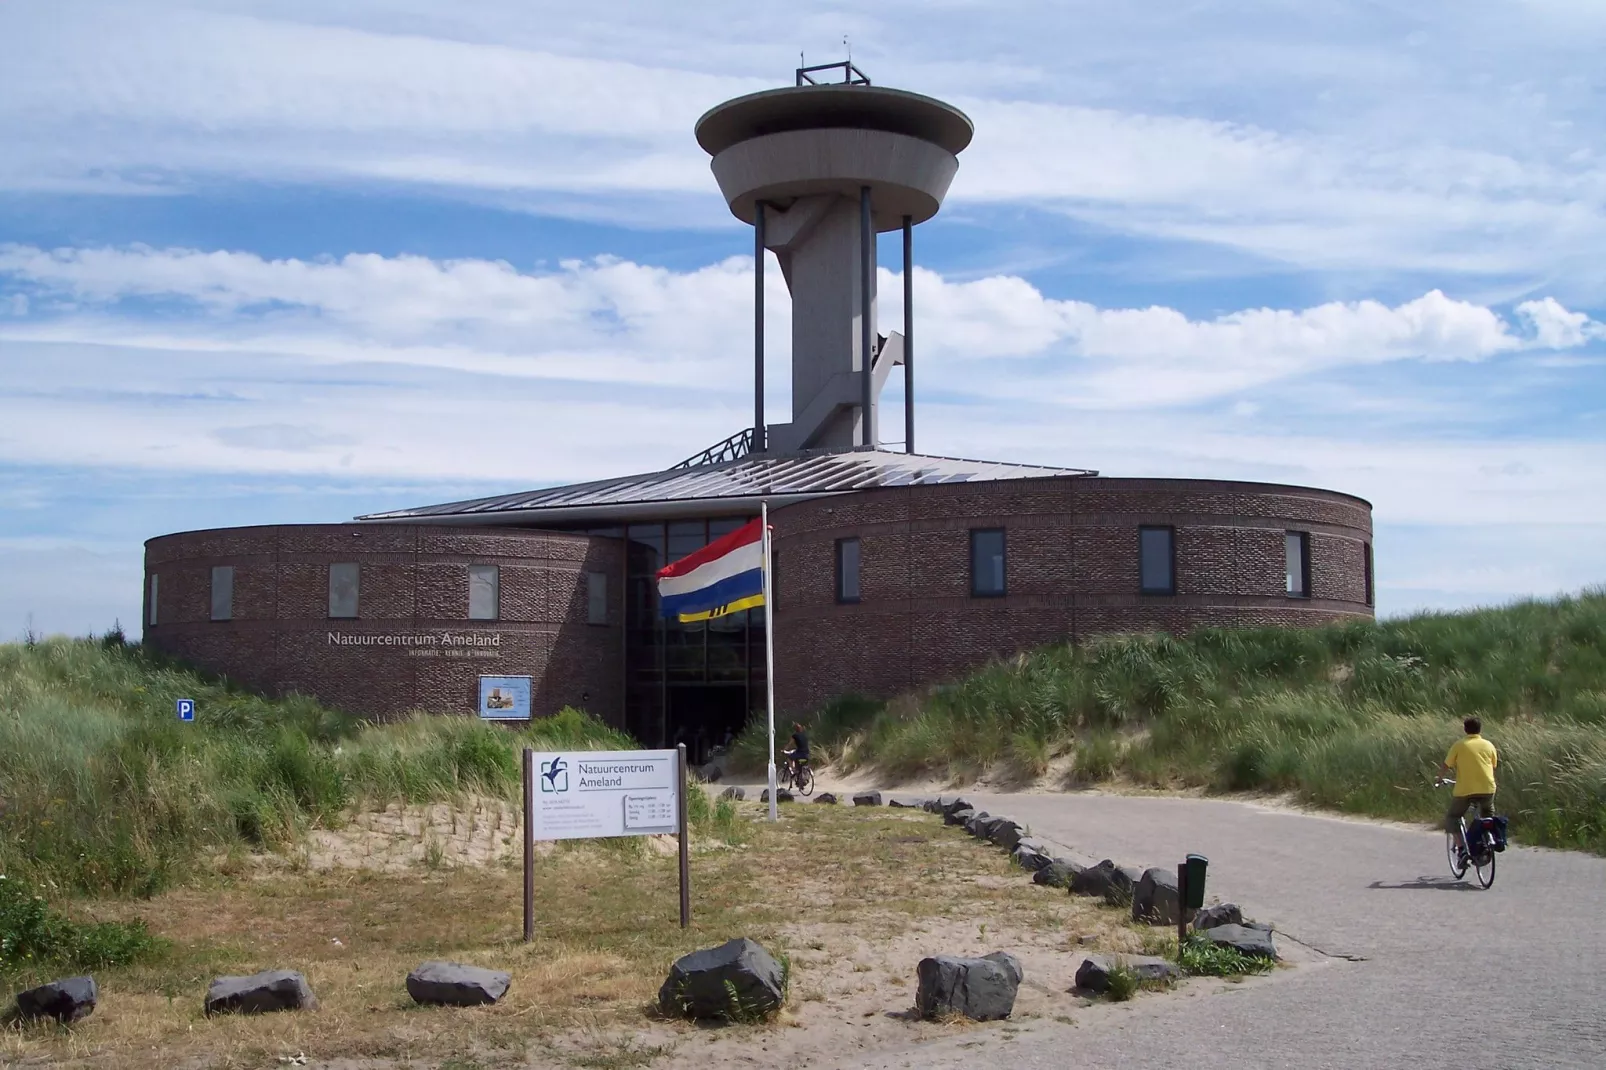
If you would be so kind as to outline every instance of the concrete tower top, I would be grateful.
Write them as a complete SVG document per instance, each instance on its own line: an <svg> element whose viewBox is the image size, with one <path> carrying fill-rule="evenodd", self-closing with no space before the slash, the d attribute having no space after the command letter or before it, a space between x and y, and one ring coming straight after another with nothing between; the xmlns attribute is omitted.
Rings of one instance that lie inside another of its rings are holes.
<svg viewBox="0 0 1606 1070"><path fill-rule="evenodd" d="M970 144L974 131L970 119L950 104L912 92L860 84L846 85L805 85L758 92L720 104L703 115L695 126L698 143L714 157L712 168L734 216L746 223L754 223L757 200L783 210L798 198L832 193L856 199L865 185L871 189L876 232L899 229L906 214L915 225L935 216L957 169L956 155Z"/></svg>

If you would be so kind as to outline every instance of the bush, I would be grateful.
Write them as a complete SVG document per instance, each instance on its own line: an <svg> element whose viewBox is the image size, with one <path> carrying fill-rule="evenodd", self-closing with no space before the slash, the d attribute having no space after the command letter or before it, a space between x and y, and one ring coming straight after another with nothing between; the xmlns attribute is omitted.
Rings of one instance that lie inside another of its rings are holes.
<svg viewBox="0 0 1606 1070"><path fill-rule="evenodd" d="M1123 963L1116 963L1108 970L1108 981L1105 993L1108 999L1117 1002L1129 1001L1135 996L1140 987L1140 979L1135 970Z"/></svg>
<svg viewBox="0 0 1606 1070"><path fill-rule="evenodd" d="M51 970L80 971L126 965L156 957L166 945L148 933L143 923L78 923L54 910L24 881L0 874L0 974L8 977L34 975Z"/></svg>
<svg viewBox="0 0 1606 1070"><path fill-rule="evenodd" d="M1248 955L1235 948L1215 943L1199 932L1191 932L1183 944L1178 960L1182 969L1187 975L1226 977L1264 973L1272 968L1272 962L1264 958Z"/></svg>

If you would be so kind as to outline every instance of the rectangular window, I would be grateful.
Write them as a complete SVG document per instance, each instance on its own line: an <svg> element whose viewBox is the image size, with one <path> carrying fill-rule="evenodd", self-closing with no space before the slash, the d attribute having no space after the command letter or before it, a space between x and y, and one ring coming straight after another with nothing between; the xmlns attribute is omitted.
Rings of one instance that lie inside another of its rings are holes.
<svg viewBox="0 0 1606 1070"><path fill-rule="evenodd" d="M1375 605L1375 599L1373 549L1371 543L1363 543L1364 555L1365 604L1369 606Z"/></svg>
<svg viewBox="0 0 1606 1070"><path fill-rule="evenodd" d="M997 597L1006 594L1006 560L1005 533L1003 529L979 529L970 531L970 553L971 593L973 597Z"/></svg>
<svg viewBox="0 0 1606 1070"><path fill-rule="evenodd" d="M856 538L846 538L835 541L835 571L836 577L835 598L838 603L856 603L860 601L860 540Z"/></svg>
<svg viewBox="0 0 1606 1070"><path fill-rule="evenodd" d="M469 565L468 570L469 620L499 620L499 565Z"/></svg>
<svg viewBox="0 0 1606 1070"><path fill-rule="evenodd" d="M1285 534L1285 560L1286 592L1290 597L1310 597L1309 534L1305 532L1289 532Z"/></svg>
<svg viewBox="0 0 1606 1070"><path fill-rule="evenodd" d="M234 577L234 566L214 566L211 570L211 621L227 621L232 619L232 593Z"/></svg>
<svg viewBox="0 0 1606 1070"><path fill-rule="evenodd" d="M1168 526L1144 526L1139 528L1140 572L1140 594L1175 595L1174 560L1174 529Z"/></svg>
<svg viewBox="0 0 1606 1070"><path fill-rule="evenodd" d="M338 563L329 565L329 617L334 618L356 618L358 614L360 567L358 563Z"/></svg>
<svg viewBox="0 0 1606 1070"><path fill-rule="evenodd" d="M589 624L606 625L608 621L607 574L602 572L588 572L587 577L587 594L588 602L587 619Z"/></svg>
<svg viewBox="0 0 1606 1070"><path fill-rule="evenodd" d="M148 626L154 626L158 624L158 575L152 574L149 580L148 615Z"/></svg>

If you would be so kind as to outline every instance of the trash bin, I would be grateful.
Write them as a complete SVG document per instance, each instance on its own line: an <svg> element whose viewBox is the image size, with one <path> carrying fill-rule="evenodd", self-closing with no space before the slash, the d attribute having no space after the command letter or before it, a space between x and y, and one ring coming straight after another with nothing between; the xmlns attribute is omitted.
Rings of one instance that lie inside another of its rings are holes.
<svg viewBox="0 0 1606 1070"><path fill-rule="evenodd" d="M1184 866L1186 877L1184 893L1185 899L1184 906L1189 909L1197 910L1203 907L1208 859L1202 855L1189 853L1186 857Z"/></svg>

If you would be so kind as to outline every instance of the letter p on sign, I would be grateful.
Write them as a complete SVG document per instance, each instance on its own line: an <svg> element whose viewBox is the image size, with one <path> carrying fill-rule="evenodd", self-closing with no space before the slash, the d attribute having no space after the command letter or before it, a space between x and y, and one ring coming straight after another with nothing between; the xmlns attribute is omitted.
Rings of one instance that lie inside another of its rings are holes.
<svg viewBox="0 0 1606 1070"><path fill-rule="evenodd" d="M189 722L194 721L195 707L195 702L191 699L178 699L176 703L176 710L178 718L182 721Z"/></svg>

